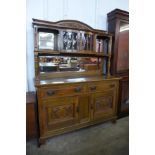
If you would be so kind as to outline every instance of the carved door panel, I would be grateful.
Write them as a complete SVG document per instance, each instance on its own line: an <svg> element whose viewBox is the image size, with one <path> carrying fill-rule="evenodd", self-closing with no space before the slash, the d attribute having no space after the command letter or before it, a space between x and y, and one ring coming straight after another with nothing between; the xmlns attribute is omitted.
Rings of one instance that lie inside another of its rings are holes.
<svg viewBox="0 0 155 155"><path fill-rule="evenodd" d="M77 123L78 121L78 109L79 109L78 105L78 101L76 97L61 97L59 98L52 99L45 101L44 100L43 107L43 118L44 118L42 123L45 123L45 127L44 131L48 131L62 128L70 126Z"/></svg>
<svg viewBox="0 0 155 155"><path fill-rule="evenodd" d="M91 106L92 108L90 109L94 109L92 111L92 118L95 120L106 117L110 115L112 115L116 113L116 108L115 101L116 103L115 99L116 101L115 95L116 97L115 92L113 89L112 91L104 92L96 93L92 95L92 101Z"/></svg>

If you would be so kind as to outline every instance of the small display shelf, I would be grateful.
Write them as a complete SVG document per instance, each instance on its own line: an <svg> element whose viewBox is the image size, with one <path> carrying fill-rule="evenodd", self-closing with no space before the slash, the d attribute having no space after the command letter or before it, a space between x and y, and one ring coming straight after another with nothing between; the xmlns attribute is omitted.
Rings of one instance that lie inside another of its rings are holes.
<svg viewBox="0 0 155 155"><path fill-rule="evenodd" d="M97 36L96 39L96 51L97 53L108 54L108 46L109 38L102 36Z"/></svg>

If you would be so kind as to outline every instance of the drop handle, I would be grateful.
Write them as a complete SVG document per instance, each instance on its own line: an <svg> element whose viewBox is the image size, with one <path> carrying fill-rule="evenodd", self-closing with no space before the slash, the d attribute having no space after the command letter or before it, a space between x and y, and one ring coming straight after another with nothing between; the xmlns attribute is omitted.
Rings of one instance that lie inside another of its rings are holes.
<svg viewBox="0 0 155 155"><path fill-rule="evenodd" d="M51 96L55 94L55 91L51 90L50 90L45 93L49 96Z"/></svg>
<svg viewBox="0 0 155 155"><path fill-rule="evenodd" d="M75 90L75 92L81 92L81 87L76 87Z"/></svg>
<svg viewBox="0 0 155 155"><path fill-rule="evenodd" d="M91 91L92 91L96 90L96 86L92 86L90 87Z"/></svg>

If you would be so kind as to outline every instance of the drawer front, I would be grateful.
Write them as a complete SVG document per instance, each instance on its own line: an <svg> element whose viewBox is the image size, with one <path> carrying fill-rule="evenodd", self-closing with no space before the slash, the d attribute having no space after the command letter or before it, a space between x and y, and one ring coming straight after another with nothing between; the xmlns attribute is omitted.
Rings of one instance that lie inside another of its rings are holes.
<svg viewBox="0 0 155 155"><path fill-rule="evenodd" d="M68 85L64 86L54 86L47 88L42 88L41 91L41 97L42 99L46 99L60 96L68 96L77 95L81 94L85 92L85 87L81 85L75 85L77 86L73 85Z"/></svg>
<svg viewBox="0 0 155 155"><path fill-rule="evenodd" d="M88 92L91 93L102 91L113 89L115 89L117 85L117 83L115 82L105 82L107 83L103 82L94 82L91 84L92 83L88 84L87 89Z"/></svg>

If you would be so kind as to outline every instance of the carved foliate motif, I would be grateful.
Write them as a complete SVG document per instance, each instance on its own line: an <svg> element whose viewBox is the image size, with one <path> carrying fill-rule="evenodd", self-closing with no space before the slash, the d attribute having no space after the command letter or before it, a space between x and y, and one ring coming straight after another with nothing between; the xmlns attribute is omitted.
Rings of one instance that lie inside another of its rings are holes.
<svg viewBox="0 0 155 155"><path fill-rule="evenodd" d="M95 108L98 112L98 110L103 110L108 108L112 108L113 102L112 96L105 96L103 97L97 98L95 102Z"/></svg>
<svg viewBox="0 0 155 155"><path fill-rule="evenodd" d="M62 119L70 117L72 117L73 113L73 105L69 104L71 105L57 106L52 108L51 114L51 118L54 119Z"/></svg>
<svg viewBox="0 0 155 155"><path fill-rule="evenodd" d="M89 27L82 24L75 22L77 23L71 22L61 22L63 23L59 23L56 25L62 26L71 27L69 28L80 29L78 28L86 30L91 30L91 28L89 28Z"/></svg>

